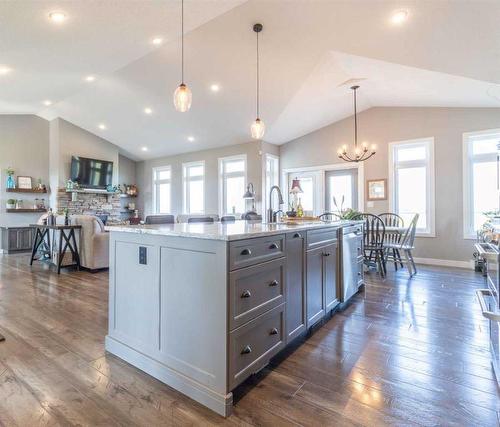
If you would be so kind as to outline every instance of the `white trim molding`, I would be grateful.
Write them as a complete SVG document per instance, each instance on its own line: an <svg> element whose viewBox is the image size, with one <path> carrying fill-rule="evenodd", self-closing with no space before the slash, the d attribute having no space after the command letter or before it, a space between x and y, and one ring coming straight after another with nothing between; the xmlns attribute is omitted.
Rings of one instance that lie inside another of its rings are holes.
<svg viewBox="0 0 500 427"><path fill-rule="evenodd" d="M446 260L430 258L424 258L414 257L415 263L425 265L431 265L447 267L454 267L459 268L474 269L474 261L472 260L467 261L451 260Z"/></svg>
<svg viewBox="0 0 500 427"><path fill-rule="evenodd" d="M463 239L477 239L476 233L473 229L474 225L472 192L473 194L473 183L471 167L474 162L472 159L472 144L475 139L480 139L480 137L491 136L494 138L500 137L500 129L491 129L475 132L468 132L463 134L463 150L462 154L463 162L463 185L462 189L463 197ZM492 154L489 153L485 154L479 154L473 157L479 162L484 161L496 161L497 153Z"/></svg>
<svg viewBox="0 0 500 427"><path fill-rule="evenodd" d="M398 213L396 209L396 200L397 196L396 192L395 167L394 150L396 146L424 146L426 150L426 160L412 160L403 162L408 167L417 166L421 166L424 162L427 169L426 192L426 205L428 225L425 231L417 229L416 237L436 237L435 226L435 162L434 137L423 138L401 141L396 141L388 143L388 166L389 172L388 176L389 206L390 211Z"/></svg>

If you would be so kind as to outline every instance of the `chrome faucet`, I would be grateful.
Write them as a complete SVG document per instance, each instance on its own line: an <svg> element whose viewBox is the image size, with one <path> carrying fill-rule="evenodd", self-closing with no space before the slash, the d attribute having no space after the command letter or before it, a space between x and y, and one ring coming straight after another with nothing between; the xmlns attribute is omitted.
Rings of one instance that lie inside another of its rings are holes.
<svg viewBox="0 0 500 427"><path fill-rule="evenodd" d="M272 223L276 222L276 218L278 213L283 211L279 209L279 206L277 211L273 211L272 204L272 195L274 190L276 190L277 191L279 204L280 205L284 204L282 193L279 187L280 186L275 185L271 187L269 195L269 200L268 219L268 223Z"/></svg>

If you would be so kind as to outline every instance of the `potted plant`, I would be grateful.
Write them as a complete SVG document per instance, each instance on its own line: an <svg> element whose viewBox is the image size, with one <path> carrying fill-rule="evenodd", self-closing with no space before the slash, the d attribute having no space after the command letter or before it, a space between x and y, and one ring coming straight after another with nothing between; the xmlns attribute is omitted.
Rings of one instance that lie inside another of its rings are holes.
<svg viewBox="0 0 500 427"><path fill-rule="evenodd" d="M14 189L15 187L15 181L13 177L14 173L15 173L13 169L9 166L6 170L7 177L6 188L9 189Z"/></svg>
<svg viewBox="0 0 500 427"><path fill-rule="evenodd" d="M8 199L6 203L6 208L9 209L15 209L16 207L16 200L14 199Z"/></svg>

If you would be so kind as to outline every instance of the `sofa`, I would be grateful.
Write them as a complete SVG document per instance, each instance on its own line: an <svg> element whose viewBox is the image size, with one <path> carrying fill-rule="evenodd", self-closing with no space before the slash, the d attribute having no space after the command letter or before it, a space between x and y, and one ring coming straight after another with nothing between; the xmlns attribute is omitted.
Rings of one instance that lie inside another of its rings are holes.
<svg viewBox="0 0 500 427"><path fill-rule="evenodd" d="M82 267L92 270L96 270L105 268L109 268L109 233L105 232L103 223L98 217L90 215L71 215L71 225L81 225L82 227L80 234L79 245L80 259Z"/></svg>

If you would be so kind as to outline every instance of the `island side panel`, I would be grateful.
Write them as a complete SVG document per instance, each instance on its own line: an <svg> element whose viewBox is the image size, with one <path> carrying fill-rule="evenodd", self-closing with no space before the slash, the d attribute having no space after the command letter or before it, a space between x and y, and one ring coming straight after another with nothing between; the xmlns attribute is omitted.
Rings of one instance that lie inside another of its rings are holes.
<svg viewBox="0 0 500 427"><path fill-rule="evenodd" d="M110 247L110 275L109 330L105 349L224 416L232 411L232 394L227 390L227 245L225 241L120 232L111 232ZM146 269L139 259L140 247L147 247ZM128 311L128 320L123 320Z"/></svg>

